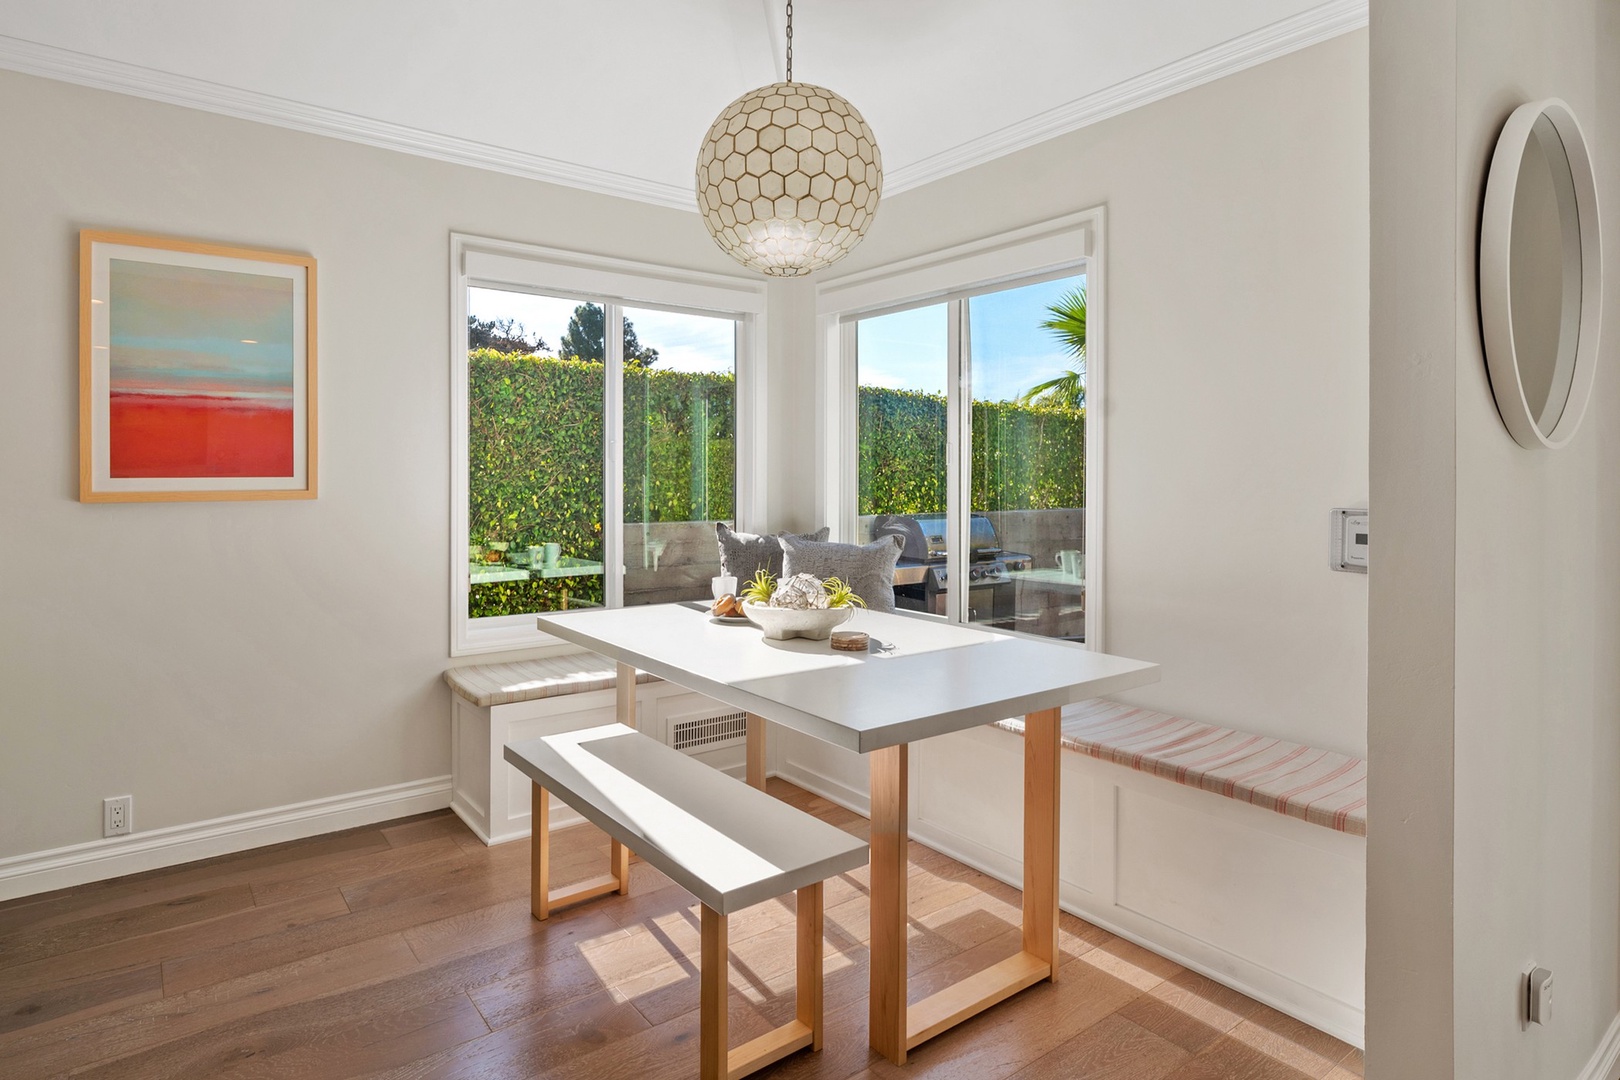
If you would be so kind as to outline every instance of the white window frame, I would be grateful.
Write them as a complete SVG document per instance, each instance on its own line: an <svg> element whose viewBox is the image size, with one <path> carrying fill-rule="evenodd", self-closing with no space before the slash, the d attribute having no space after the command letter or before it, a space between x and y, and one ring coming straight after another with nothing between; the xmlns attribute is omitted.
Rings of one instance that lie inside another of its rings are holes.
<svg viewBox="0 0 1620 1080"><path fill-rule="evenodd" d="M609 607L623 603L622 315L614 308L653 308L736 319L736 447L735 512L740 528L757 527L759 493L766 469L760 428L764 415L766 285L761 281L590 255L485 237L451 233L450 373L451 377L450 654L454 656L537 649L546 653L578 650L537 629L534 613L474 619L468 618L468 380L467 289L473 287L542 294L601 304L607 309L606 345L604 541L605 593Z"/></svg>
<svg viewBox="0 0 1620 1080"><path fill-rule="evenodd" d="M885 266L824 280L816 289L819 417L817 504L839 538L855 542L858 485L858 382L855 320L894 311L963 299L993 290L1084 272L1087 280L1086 430L1085 443L1086 645L1095 650L1103 649L1105 584L1104 555L1106 484L1106 208L1099 207ZM948 546L953 563L968 549L970 477L962 466L971 459L970 371L967 362L967 304L962 304L961 317L948 324L947 426ZM966 589L947 592L947 619L966 622ZM954 564L948 570L957 581L966 579Z"/></svg>

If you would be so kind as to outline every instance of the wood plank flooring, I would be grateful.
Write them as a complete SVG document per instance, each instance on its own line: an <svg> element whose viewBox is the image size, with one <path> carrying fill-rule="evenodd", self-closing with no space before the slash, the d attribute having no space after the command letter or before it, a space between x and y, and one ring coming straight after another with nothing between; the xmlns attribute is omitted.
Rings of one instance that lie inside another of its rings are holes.
<svg viewBox="0 0 1620 1080"><path fill-rule="evenodd" d="M452 814L443 812L0 904L0 1077L134 1078L514 1080L518 1078L671 1080L696 1075L700 930L696 902L649 865L633 862L631 895L591 901L540 924L528 913L529 845L519 842L486 849ZM918 1048L899 1069L867 1049L867 875L864 869L828 881L824 890L826 1049L786 1060L759 1075L777 1080L895 1080L901 1076L1089 1080L1352 1080L1363 1072L1358 1050L1067 914L1060 923L1061 978L1030 990ZM911 1000L1020 950L1020 893L913 842L909 848ZM730 923L729 1037L735 1046L794 1018L795 915L791 896L736 913ZM562 884L600 872L608 844L601 833L583 826L557 835L552 880ZM770 792L864 838L867 820L775 779Z"/></svg>

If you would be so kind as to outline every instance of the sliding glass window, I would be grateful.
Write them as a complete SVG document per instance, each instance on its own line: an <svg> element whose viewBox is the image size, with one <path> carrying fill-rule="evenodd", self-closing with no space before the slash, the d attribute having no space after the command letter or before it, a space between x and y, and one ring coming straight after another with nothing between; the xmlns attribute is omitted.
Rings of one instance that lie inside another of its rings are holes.
<svg viewBox="0 0 1620 1080"><path fill-rule="evenodd" d="M762 288L651 267L638 275L616 260L524 258L522 245L457 238L460 290L452 309L459 322L452 348L455 511L452 535L452 651L459 654L554 643L535 627L534 614L565 609L709 599L711 578L720 571L714 522L734 523L747 494L740 455L739 375L761 336Z"/></svg>
<svg viewBox="0 0 1620 1080"><path fill-rule="evenodd" d="M891 533L901 536L904 548L895 579L896 606L969 622L1079 641L1085 641L1085 384L1085 275L1074 273L959 294L945 302L857 317L853 321L857 408L857 533L861 542Z"/></svg>

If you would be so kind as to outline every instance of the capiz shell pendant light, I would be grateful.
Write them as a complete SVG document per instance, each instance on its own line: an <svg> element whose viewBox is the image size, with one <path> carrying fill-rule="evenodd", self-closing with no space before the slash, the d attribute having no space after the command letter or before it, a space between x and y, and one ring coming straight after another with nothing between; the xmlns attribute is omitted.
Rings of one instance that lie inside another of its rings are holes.
<svg viewBox="0 0 1620 1080"><path fill-rule="evenodd" d="M792 80L792 2L787 3L787 80L755 89L732 102L713 123L698 154L696 175L699 210L711 235L722 249L745 266L770 276L789 277L807 274L840 259L858 243L869 226L881 194L881 158L874 136L861 114L846 99L822 87Z"/></svg>

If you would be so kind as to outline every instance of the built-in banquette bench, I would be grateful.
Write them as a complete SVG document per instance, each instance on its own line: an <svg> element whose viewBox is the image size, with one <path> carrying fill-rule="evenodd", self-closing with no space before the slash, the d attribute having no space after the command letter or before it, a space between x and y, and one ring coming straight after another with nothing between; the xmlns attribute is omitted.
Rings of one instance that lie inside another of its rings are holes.
<svg viewBox="0 0 1620 1080"><path fill-rule="evenodd" d="M867 864L869 846L855 837L725 775L623 724L613 724L521 741L504 748L504 759L533 782L532 912L544 921L555 907L629 889L628 852L635 853L693 895L701 905L699 1076L704 1080L736 1080L799 1050L822 1048L823 880ZM727 1048L728 915L787 892L796 892L796 1019L734 1049ZM549 794L554 794L611 837L608 875L553 891L549 873Z"/></svg>
<svg viewBox="0 0 1620 1080"><path fill-rule="evenodd" d="M504 745L525 739L595 726L615 720L616 665L594 654L584 652L524 661L447 668L443 677L451 689L452 767L452 808L482 840L494 844L524 837L530 833L531 804L528 781L502 759ZM744 714L643 672L637 674L637 727L659 741L681 748L705 763L739 775L745 763L741 745L746 723ZM562 826L581 820L572 811L560 806L552 824Z"/></svg>
<svg viewBox="0 0 1620 1080"><path fill-rule="evenodd" d="M1341 832L1365 837L1367 828L1367 764L1362 758L1208 724L1103 699L1095 699L1066 707L1062 713L1062 742L1065 748L1195 788L1204 790ZM1020 716L996 725L1021 735L1024 721Z"/></svg>

